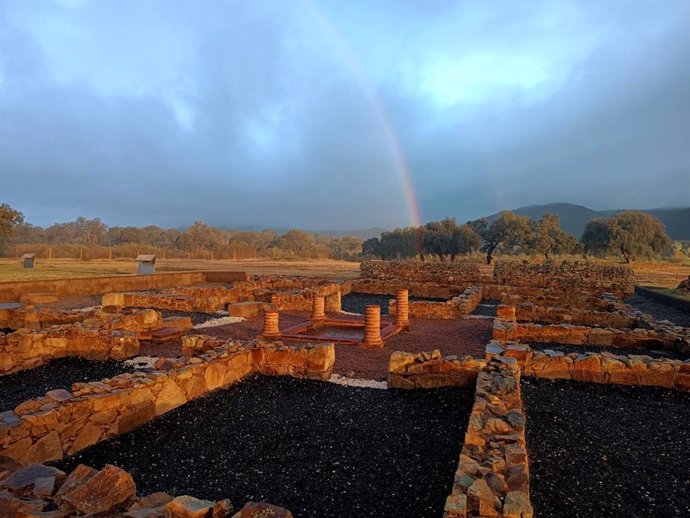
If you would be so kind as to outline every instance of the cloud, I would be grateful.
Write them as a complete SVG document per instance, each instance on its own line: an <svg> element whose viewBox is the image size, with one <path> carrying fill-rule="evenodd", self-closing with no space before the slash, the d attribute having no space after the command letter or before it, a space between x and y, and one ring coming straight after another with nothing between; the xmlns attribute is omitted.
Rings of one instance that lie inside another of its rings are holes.
<svg viewBox="0 0 690 518"><path fill-rule="evenodd" d="M0 152L1 198L25 212L28 221L44 225L85 215L116 224L183 226L198 218L217 225L348 229L411 224L411 214L403 179L403 164L409 168L425 218L453 215L462 220L529 203L568 201L603 208L685 204L690 186L690 40L690 8L686 2L666 2L663 10L651 2L563 3L539 2L517 5L490 3L406 2L177 2L151 1L37 3L0 0Z"/></svg>

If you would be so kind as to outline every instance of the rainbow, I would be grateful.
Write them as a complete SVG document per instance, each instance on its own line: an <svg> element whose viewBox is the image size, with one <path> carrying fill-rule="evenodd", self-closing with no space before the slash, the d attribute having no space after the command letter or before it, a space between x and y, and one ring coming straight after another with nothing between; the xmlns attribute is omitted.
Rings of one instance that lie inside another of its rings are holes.
<svg viewBox="0 0 690 518"><path fill-rule="evenodd" d="M381 128L386 142L392 157L409 213L410 225L415 227L422 225L422 219L412 177L405 155L378 93L364 71L359 61L347 43L333 23L323 13L312 0L304 0L303 4L317 20L324 35L347 65L357 81Z"/></svg>

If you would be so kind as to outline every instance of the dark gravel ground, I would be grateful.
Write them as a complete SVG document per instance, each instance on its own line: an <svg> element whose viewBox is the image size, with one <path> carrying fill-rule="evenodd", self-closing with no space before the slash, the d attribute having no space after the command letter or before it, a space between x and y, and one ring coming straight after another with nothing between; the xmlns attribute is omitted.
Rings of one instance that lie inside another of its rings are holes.
<svg viewBox="0 0 690 518"><path fill-rule="evenodd" d="M488 316L492 317L496 317L497 311L497 307L500 303L500 300L491 299L482 300L471 314L472 315Z"/></svg>
<svg viewBox="0 0 690 518"><path fill-rule="evenodd" d="M690 315L678 309L647 298L637 294L635 294L625 301L637 309L652 316L657 320L668 320L679 326L690 327Z"/></svg>
<svg viewBox="0 0 690 518"><path fill-rule="evenodd" d="M653 357L666 358L683 360L686 358L678 352L665 350L652 350L640 348L630 348L608 347L585 345L573 345L553 343L543 343L525 342L534 350L542 351L549 349L566 353L581 353L590 352L597 353L608 352L619 355L647 355Z"/></svg>
<svg viewBox="0 0 690 518"><path fill-rule="evenodd" d="M355 313L364 314L366 305L381 305L381 315L388 315L388 301L395 298L395 295L383 295L359 293L354 292L343 296L341 302L343 311ZM422 301L445 302L447 299L435 298L427 298L411 296L409 298L410 301Z"/></svg>
<svg viewBox="0 0 690 518"><path fill-rule="evenodd" d="M44 365L28 370L0 377L0 411L13 409L19 404L27 400L45 395L46 391L62 388L70 390L73 383L77 382L98 381L104 378L109 378L125 372L133 372L132 368L116 361L94 361L77 358L63 358L54 360Z"/></svg>
<svg viewBox="0 0 690 518"><path fill-rule="evenodd" d="M690 450L690 395L653 387L634 387L615 385L602 385L562 380L522 379L522 391L527 419L526 434L530 463L530 489L535 515L541 518L594 517L646 517L665 518L690 516L690 464L688 454Z"/></svg>
<svg viewBox="0 0 690 518"><path fill-rule="evenodd" d="M257 377L212 393L172 411L122 436L93 446L57 463L60 469L71 471L79 462L99 468L110 462L131 472L141 493L164 491L214 500L228 496L236 508L251 500L264 500L290 509L296 518L329 517L425 518L442 516L445 498L450 492L462 441L473 398L473 391L451 388L420 391L401 391L346 387L328 383L284 378Z"/></svg>
<svg viewBox="0 0 690 518"><path fill-rule="evenodd" d="M4 327L0 328L0 333L2 333L7 334L15 332L17 330L7 327Z"/></svg>
<svg viewBox="0 0 690 518"><path fill-rule="evenodd" d="M218 318L222 315L217 315L213 314L197 312L189 312L166 310L160 310L163 318L174 317L190 317L193 325L201 324L215 318ZM227 313L223 315L227 317Z"/></svg>

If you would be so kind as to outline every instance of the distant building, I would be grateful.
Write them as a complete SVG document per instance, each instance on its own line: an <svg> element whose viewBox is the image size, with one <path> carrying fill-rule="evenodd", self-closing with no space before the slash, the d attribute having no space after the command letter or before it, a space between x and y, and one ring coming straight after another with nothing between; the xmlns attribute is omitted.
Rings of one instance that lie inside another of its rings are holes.
<svg viewBox="0 0 690 518"><path fill-rule="evenodd" d="M36 254L32 253L26 253L21 256L23 260L23 267L26 269L35 267L34 266L35 258Z"/></svg>
<svg viewBox="0 0 690 518"><path fill-rule="evenodd" d="M137 273L140 275L151 275L155 273L155 269L156 255L152 254L141 254L135 258L138 263L138 268Z"/></svg>

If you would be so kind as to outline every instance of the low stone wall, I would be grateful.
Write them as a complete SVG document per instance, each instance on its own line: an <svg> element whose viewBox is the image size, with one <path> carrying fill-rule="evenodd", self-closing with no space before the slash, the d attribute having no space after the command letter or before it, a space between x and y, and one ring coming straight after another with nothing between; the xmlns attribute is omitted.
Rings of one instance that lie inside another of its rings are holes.
<svg viewBox="0 0 690 518"><path fill-rule="evenodd" d="M527 323L517 323L495 318L492 335L493 340L565 344L577 346L588 345L607 347L635 348L644 349L663 349L675 351L685 355L690 354L690 337L685 329L676 327L663 325L657 325L655 329L637 329L627 330L623 329L590 327L565 324L555 325L543 325Z"/></svg>
<svg viewBox="0 0 690 518"><path fill-rule="evenodd" d="M592 311L584 309L542 306L528 303L521 303L514 306L510 305L498 305L497 312L499 318L512 319L522 323L526 322L552 324L566 323L594 327L608 327L622 329L627 328L631 329L645 323L645 320L634 312L621 309L609 312L605 311Z"/></svg>
<svg viewBox="0 0 690 518"><path fill-rule="evenodd" d="M649 298L666 305L680 310L686 313L690 314L690 298L679 296L675 296L669 293L664 292L657 288L637 286L634 291L640 295Z"/></svg>
<svg viewBox="0 0 690 518"><path fill-rule="evenodd" d="M360 265L361 277L389 281L401 281L431 283L448 284L454 285L488 283L492 282L492 266L479 263L472 263L464 261L450 262L428 262L406 261L363 261Z"/></svg>
<svg viewBox="0 0 690 518"><path fill-rule="evenodd" d="M5 375L36 367L57 358L68 357L80 357L95 360L105 360L110 359L121 360L139 354L139 340L134 332L118 330L99 330L82 327L78 324L61 328L32 331L22 330L6 335L0 334L0 375Z"/></svg>
<svg viewBox="0 0 690 518"><path fill-rule="evenodd" d="M611 311L621 303L613 294L607 293L595 295L588 291L574 290L565 291L551 288L536 288L514 287L499 285L483 286L485 298L499 300L504 304L515 305L522 303L529 303L541 306L545 306L575 308L604 311Z"/></svg>
<svg viewBox="0 0 690 518"><path fill-rule="evenodd" d="M415 354L397 351L392 353L389 364L388 388L407 389L434 388L448 386L455 386L468 387L474 385L479 371L485 367L486 362L467 356L461 357L453 356L441 357L440 350L435 350L429 353L425 352Z"/></svg>
<svg viewBox="0 0 690 518"><path fill-rule="evenodd" d="M461 294L445 302L423 301L413 301L409 303L409 316L419 318L452 320L466 317L471 314L482 300L482 288L476 286L468 288ZM388 311L390 315L395 315L396 311L397 303L395 299L390 299L388 306Z"/></svg>
<svg viewBox="0 0 690 518"><path fill-rule="evenodd" d="M238 341L225 343L198 356L159 360L156 371L128 373L98 382L74 383L72 391L56 390L48 392L45 397L30 400L21 404L13 410L0 413L0 455L8 457L23 465L51 461L76 452L99 441L125 432L210 391L233 384L252 372L268 375L286 375L318 379L329 379L335 360L335 353L333 344L306 345L299 348L289 348L279 343L247 342Z"/></svg>
<svg viewBox="0 0 690 518"><path fill-rule="evenodd" d="M45 307L22 306L9 309L0 309L0 327L6 327L14 329L26 328L27 329L38 329L50 327L56 325L77 323L94 317L95 311L70 311Z"/></svg>
<svg viewBox="0 0 690 518"><path fill-rule="evenodd" d="M146 292L127 292L123 293L110 293L102 296L102 306L152 308L156 309L187 312L194 312L213 313L224 310L226 303L223 297L215 296L211 294L205 297L197 295L193 296L168 293Z"/></svg>
<svg viewBox="0 0 690 518"><path fill-rule="evenodd" d="M529 473L525 434L525 420L520 390L520 369L515 359L497 357L491 359L477 377L475 399L450 496L446 500L444 518L466 518L470 516L513 518L532 518L533 512L529 497Z"/></svg>
<svg viewBox="0 0 690 518"><path fill-rule="evenodd" d="M632 294L635 286L634 271L626 266L601 264L584 261L566 261L560 262L550 261L538 264L525 261L498 260L493 267L488 265L460 261L452 263L405 261L365 261L360 264L360 275L362 279L407 283L412 282L431 283L443 285L469 285L474 284L534 288L552 288L564 292L577 291L595 294L611 292L619 296Z"/></svg>
<svg viewBox="0 0 690 518"><path fill-rule="evenodd" d="M497 356L515 358L522 369L523 375L551 379L569 379L586 382L665 387L683 392L690 392L690 360L681 361L664 358L654 358L644 355L618 355L610 353L589 353L583 354L573 353L565 354L559 351L533 351L528 345L493 341L487 347L487 360Z"/></svg>
<svg viewBox="0 0 690 518"><path fill-rule="evenodd" d="M583 261L564 261L560 263L553 261L537 264L522 261L497 261L493 274L493 283L511 286L519 286L543 288L556 288L564 291L573 290L588 290L594 293L612 292L618 296L628 295L633 293L635 286L634 270L626 266L594 263Z"/></svg>
<svg viewBox="0 0 690 518"><path fill-rule="evenodd" d="M78 297L102 294L115 291L127 291L152 290L211 282L227 283L245 280L249 277L246 272L226 271L195 271L191 272L160 273L153 275L131 275L34 281L20 281L0 282L0 301L18 301L21 295L25 293L49 293L62 297Z"/></svg>

